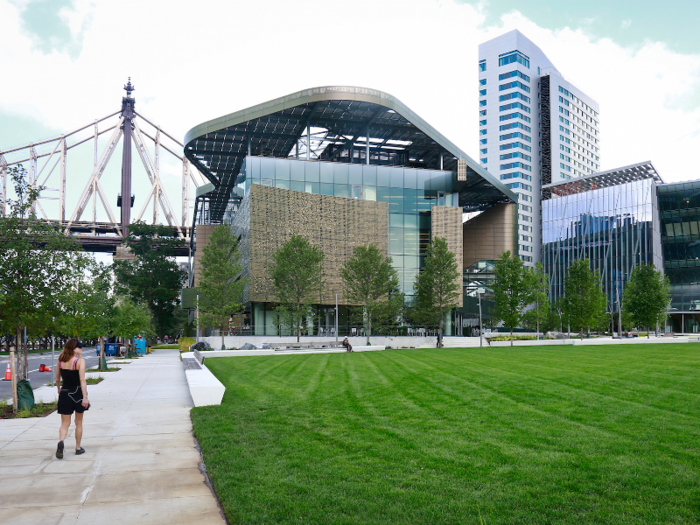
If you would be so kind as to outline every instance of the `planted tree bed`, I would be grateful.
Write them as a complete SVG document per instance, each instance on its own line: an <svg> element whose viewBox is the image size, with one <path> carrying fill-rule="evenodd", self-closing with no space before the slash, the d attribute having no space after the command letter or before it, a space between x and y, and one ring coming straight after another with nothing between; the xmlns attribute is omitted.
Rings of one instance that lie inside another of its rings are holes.
<svg viewBox="0 0 700 525"><path fill-rule="evenodd" d="M10 405L0 406L0 419L9 419L35 417L44 417L54 412L57 408L57 402L50 403L37 403L32 410L23 410L13 414L13 408L11 404Z"/></svg>
<svg viewBox="0 0 700 525"><path fill-rule="evenodd" d="M699 344L648 344L587 347L524 347L513 353L510 348L407 350L370 353L221 358L206 363L227 389L221 406L193 408L192 419L210 476L230 523L313 523L320 524L565 523L656 524L696 522L698 513L697 494L700 487L700 404Z"/></svg>

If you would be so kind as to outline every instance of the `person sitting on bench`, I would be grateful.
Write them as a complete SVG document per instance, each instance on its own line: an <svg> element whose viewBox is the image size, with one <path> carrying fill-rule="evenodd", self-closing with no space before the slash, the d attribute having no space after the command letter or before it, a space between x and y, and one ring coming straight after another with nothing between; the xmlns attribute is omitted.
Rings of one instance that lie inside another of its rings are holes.
<svg viewBox="0 0 700 525"><path fill-rule="evenodd" d="M352 346L349 342L347 336L346 336L342 344L347 350L347 352L353 352Z"/></svg>

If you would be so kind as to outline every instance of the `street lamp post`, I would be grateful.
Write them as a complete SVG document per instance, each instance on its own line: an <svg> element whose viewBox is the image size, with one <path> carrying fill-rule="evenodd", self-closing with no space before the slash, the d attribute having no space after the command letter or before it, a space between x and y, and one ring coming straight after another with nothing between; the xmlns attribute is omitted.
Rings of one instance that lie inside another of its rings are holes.
<svg viewBox="0 0 700 525"><path fill-rule="evenodd" d="M480 343L480 347L483 347L483 336L482 317L481 296L481 291L477 288L478 301L479 313L479 329Z"/></svg>
<svg viewBox="0 0 700 525"><path fill-rule="evenodd" d="M196 339L198 343L200 339L200 332L199 311L199 294L197 294L197 305L196 312L197 324Z"/></svg>

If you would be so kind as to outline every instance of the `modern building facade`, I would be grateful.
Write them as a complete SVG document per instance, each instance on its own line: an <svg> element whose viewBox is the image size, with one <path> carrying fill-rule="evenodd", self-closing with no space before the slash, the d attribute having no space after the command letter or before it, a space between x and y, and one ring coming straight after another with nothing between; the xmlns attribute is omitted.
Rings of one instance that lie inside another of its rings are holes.
<svg viewBox="0 0 700 525"><path fill-rule="evenodd" d="M550 281L550 300L556 300L564 295L564 279L569 266L576 260L588 258L591 268L600 272L603 290L607 297L609 310L615 324L625 285L635 267L640 264L654 264L659 270L664 268L661 246L661 230L658 211L657 190L663 182L650 161L570 180L544 185L542 193L542 263Z"/></svg>
<svg viewBox="0 0 700 525"><path fill-rule="evenodd" d="M246 322L256 336L277 334L272 308L275 301L267 271L273 253L295 233L303 235L326 253L324 292L317 302L317 323L309 328L310 333L326 333L334 321L330 315L338 293L342 330L348 307L338 270L352 255L355 245L375 243L383 253L390 256L408 303L412 301L416 276L424 264L427 245L432 237L445 237L462 270L465 251L463 212L479 212L488 217L491 210L513 209L517 197L498 180L393 96L371 89L351 87L324 87L302 91L198 125L185 136L185 154L212 183L197 193L194 227L228 223L239 238L243 262L243 276L249 280L245 290ZM500 238L478 252L492 261L506 249L515 249L514 213L492 213L498 231L510 232L511 238ZM456 311L448 323L447 333L460 333L461 322ZM191 260L196 261L201 248L196 231ZM191 279L193 287L198 270L194 266Z"/></svg>
<svg viewBox="0 0 700 525"><path fill-rule="evenodd" d="M600 169L600 139L599 106L594 100L565 79L543 52L520 32L515 30L479 45L479 163L518 195L518 254L528 266L540 260L541 234L539 226L540 218L540 191L542 186L592 174Z"/></svg>
<svg viewBox="0 0 700 525"><path fill-rule="evenodd" d="M661 185L657 187L661 229L664 271L671 285L671 300L668 324L669 332L699 333L700 329L700 181L688 181Z"/></svg>

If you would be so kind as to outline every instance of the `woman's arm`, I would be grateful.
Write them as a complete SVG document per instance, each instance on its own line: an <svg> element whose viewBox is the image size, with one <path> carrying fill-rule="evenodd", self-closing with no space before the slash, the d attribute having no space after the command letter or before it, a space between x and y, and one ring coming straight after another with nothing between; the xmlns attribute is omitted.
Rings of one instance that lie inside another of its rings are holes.
<svg viewBox="0 0 700 525"><path fill-rule="evenodd" d="M58 361L57 363L56 361L55 372L55 385L57 386L58 392L60 395L61 384L60 365L60 361Z"/></svg>
<svg viewBox="0 0 700 525"><path fill-rule="evenodd" d="M85 360L81 358L78 365L81 388L83 396L82 405L86 409L90 404L88 400L87 393L87 385L85 375Z"/></svg>

